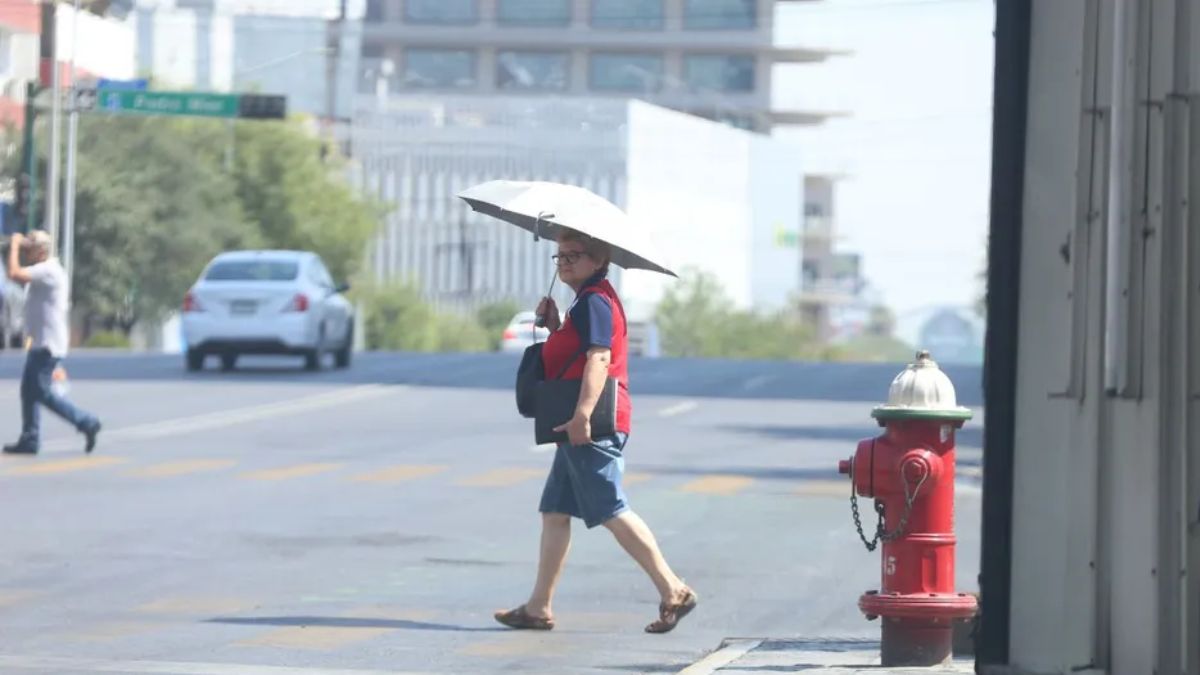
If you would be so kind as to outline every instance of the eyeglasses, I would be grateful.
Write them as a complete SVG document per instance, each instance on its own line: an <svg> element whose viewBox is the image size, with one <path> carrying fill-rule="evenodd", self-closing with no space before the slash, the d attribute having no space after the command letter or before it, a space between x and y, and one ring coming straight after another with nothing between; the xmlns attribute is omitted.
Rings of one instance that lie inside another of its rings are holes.
<svg viewBox="0 0 1200 675"><path fill-rule="evenodd" d="M573 265L586 255L588 255L584 252L574 252L572 253L565 253L554 255L551 257L555 264L559 266L568 265Z"/></svg>

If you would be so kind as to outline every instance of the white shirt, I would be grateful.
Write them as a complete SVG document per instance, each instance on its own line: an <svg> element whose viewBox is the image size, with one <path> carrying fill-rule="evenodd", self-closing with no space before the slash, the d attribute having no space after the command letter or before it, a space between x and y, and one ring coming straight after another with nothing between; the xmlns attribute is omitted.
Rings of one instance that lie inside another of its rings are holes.
<svg viewBox="0 0 1200 675"><path fill-rule="evenodd" d="M32 340L31 349L45 348L53 355L60 358L67 355L69 344L67 278L64 268L55 257L25 268L30 277L24 308L25 330Z"/></svg>

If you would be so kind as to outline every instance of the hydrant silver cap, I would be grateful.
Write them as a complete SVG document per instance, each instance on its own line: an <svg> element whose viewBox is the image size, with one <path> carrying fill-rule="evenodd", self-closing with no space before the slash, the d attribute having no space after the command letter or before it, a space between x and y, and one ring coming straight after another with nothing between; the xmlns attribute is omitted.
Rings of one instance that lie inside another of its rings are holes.
<svg viewBox="0 0 1200 675"><path fill-rule="evenodd" d="M970 409L958 406L954 385L933 359L927 350L917 353L916 360L894 378L889 390L887 403L874 409L872 416L878 419L932 419L965 420L972 416Z"/></svg>

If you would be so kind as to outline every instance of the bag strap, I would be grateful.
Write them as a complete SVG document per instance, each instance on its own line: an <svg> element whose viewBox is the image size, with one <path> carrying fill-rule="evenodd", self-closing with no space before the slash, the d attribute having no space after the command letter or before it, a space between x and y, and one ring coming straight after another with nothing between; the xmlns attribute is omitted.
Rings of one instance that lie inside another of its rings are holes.
<svg viewBox="0 0 1200 675"><path fill-rule="evenodd" d="M558 380L562 379L565 374L578 358L586 354L588 347L585 345L580 348L566 363L554 379Z"/></svg>

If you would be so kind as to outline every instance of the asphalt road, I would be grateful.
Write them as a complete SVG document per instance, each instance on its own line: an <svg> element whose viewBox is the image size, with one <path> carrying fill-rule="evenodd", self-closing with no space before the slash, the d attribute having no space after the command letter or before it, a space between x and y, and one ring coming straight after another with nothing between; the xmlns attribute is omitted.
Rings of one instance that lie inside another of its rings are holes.
<svg viewBox="0 0 1200 675"><path fill-rule="evenodd" d="M859 543L850 519L848 482L836 474L837 461L852 454L856 440L877 433L868 410L882 399L898 367L656 360L633 364L635 430L627 452L631 503L654 529L670 562L701 593L701 606L673 635L648 637L641 629L657 612L654 589L604 529L575 528L576 538L556 605L559 627L551 633L517 633L495 626L490 613L523 602L534 574L538 533L537 500L552 453L533 446L531 425L515 415L509 384L516 358L498 355L363 355L349 372L302 373L291 362L249 361L241 372L184 375L179 357L89 355L69 360L73 399L103 416L106 426L96 455L84 457L79 437L49 418L39 458L0 457L0 531L6 555L0 573L0 673L171 673L288 674L399 672L674 673L728 637L872 637L878 628L858 615L856 596L878 582L879 561ZM979 492L969 476L959 490L959 586L974 589L979 545ZM10 411L0 417L0 436L16 438L18 354L0 355L0 397ZM979 369L950 369L963 404L979 406ZM961 434L963 471L978 476L980 422Z"/></svg>

